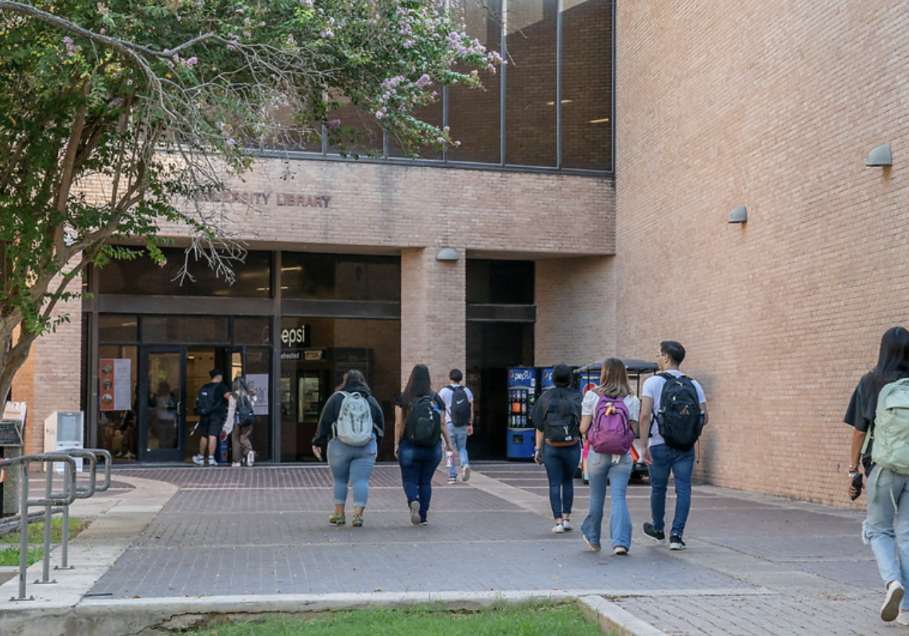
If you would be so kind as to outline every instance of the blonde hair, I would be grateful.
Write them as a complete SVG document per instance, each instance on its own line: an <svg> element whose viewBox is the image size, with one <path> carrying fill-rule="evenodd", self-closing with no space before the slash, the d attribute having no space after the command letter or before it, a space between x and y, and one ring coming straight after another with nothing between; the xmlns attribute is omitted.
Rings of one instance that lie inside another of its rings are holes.
<svg viewBox="0 0 909 636"><path fill-rule="evenodd" d="M622 397L633 394L629 382L625 365L619 358L608 358L602 363L600 381L600 385L594 389L598 394L613 397Z"/></svg>

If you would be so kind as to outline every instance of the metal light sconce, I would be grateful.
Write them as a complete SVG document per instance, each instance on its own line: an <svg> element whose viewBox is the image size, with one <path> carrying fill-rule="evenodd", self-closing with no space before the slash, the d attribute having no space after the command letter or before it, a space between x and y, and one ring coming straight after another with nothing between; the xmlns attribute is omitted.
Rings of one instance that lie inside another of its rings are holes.
<svg viewBox="0 0 909 636"><path fill-rule="evenodd" d="M730 212L727 219L727 223L732 224L742 224L748 221L747 209L746 206L738 206Z"/></svg>
<svg viewBox="0 0 909 636"><path fill-rule="evenodd" d="M459 255L458 251L454 248L450 247L443 247L437 252L436 256L436 260L441 261L459 261Z"/></svg>
<svg viewBox="0 0 909 636"><path fill-rule="evenodd" d="M892 166L892 154L890 145L885 144L874 148L868 155L865 161L865 167L883 167Z"/></svg>

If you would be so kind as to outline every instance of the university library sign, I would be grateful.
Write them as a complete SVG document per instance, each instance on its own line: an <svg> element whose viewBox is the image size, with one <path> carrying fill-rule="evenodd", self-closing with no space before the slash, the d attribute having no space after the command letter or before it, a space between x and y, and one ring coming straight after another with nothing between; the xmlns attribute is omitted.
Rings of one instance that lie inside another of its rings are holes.
<svg viewBox="0 0 909 636"><path fill-rule="evenodd" d="M205 202L229 204L238 203L253 206L263 206L275 205L279 207L307 207L328 208L332 197L324 195L307 193L281 192L247 191L225 190L215 192L198 194L193 198L198 202Z"/></svg>

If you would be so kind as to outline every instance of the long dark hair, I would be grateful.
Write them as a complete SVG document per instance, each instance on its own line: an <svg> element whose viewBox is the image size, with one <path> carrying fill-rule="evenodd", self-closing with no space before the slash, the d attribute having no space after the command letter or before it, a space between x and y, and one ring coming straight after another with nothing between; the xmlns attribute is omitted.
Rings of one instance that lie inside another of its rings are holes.
<svg viewBox="0 0 909 636"><path fill-rule="evenodd" d="M343 391L353 387L365 389L367 393L371 393L370 389L367 384L364 376L359 370L351 369L343 375L340 385L336 389L336 391Z"/></svg>
<svg viewBox="0 0 909 636"><path fill-rule="evenodd" d="M887 330L882 337L878 361L871 374L873 380L874 388L880 390L884 385L902 378L909 377L909 331L902 326L896 326Z"/></svg>
<svg viewBox="0 0 909 636"><path fill-rule="evenodd" d="M413 368L407 383L402 394L404 407L407 407L416 397L433 394L429 370L427 366L423 364L417 364Z"/></svg>

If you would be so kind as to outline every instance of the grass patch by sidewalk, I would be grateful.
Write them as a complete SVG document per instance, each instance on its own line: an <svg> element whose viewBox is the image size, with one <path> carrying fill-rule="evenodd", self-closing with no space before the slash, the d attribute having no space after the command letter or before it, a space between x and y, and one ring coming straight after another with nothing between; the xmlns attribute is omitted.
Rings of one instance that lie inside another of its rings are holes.
<svg viewBox="0 0 909 636"><path fill-rule="evenodd" d="M12 547L0 548L0 567L12 567L19 566L19 560L20 552L18 547ZM28 550L27 562L29 566L39 561L43 556L43 548L33 547Z"/></svg>
<svg viewBox="0 0 909 636"><path fill-rule="evenodd" d="M193 636L274 636L335 636L340 633L346 636L497 636L505 634L512 636L547 636L560 635L583 636L603 636L598 626L587 619L576 604L550 605L527 604L518 606L494 607L477 611L448 611L435 609L431 606L420 606L405 610L357 610L320 613L308 618L277 616L265 620L215 624L189 633Z"/></svg>
<svg viewBox="0 0 909 636"><path fill-rule="evenodd" d="M31 523L28 527L28 544L42 544L44 540L44 522ZM62 540L62 528L63 520L60 516L51 518L51 544L59 544ZM70 518L70 532L69 537L71 541L74 538L85 529L89 525L87 521L75 518ZM20 532L15 532L6 535L0 536L0 544L7 544L18 545L20 538Z"/></svg>

